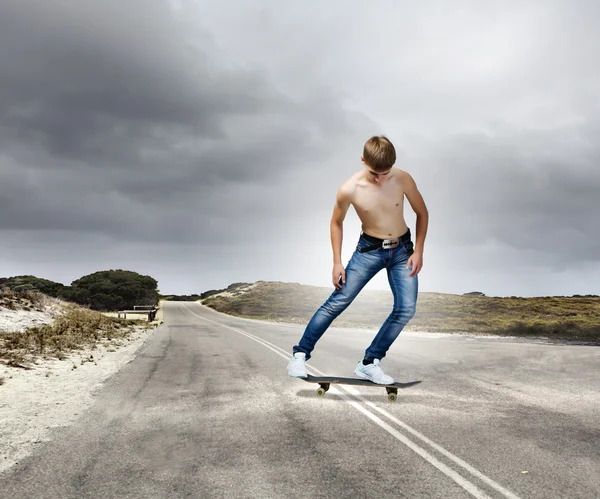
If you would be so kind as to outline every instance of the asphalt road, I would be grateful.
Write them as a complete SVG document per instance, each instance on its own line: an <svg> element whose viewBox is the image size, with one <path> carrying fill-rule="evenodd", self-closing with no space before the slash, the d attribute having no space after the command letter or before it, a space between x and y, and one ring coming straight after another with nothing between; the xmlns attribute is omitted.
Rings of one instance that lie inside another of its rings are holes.
<svg viewBox="0 0 600 499"><path fill-rule="evenodd" d="M324 397L315 396L316 385L286 377L287 357L303 331L303 326L240 319L224 315L195 303L166 302L165 321L140 350L136 358L108 381L89 411L71 427L54 430L51 441L43 443L34 453L0 476L0 497L7 498L318 498L375 497L414 498L600 498L600 348L558 345L493 338L403 332L381 366L400 381L422 380L421 384L399 392L398 402L390 403L381 387L332 387ZM331 327L322 338L308 364L313 374L350 375L375 331Z"/></svg>

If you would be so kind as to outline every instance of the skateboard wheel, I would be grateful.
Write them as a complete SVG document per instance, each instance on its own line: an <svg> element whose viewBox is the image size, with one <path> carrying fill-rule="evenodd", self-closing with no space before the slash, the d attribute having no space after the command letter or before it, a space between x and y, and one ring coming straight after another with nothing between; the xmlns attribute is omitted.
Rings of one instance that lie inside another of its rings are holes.
<svg viewBox="0 0 600 499"><path fill-rule="evenodd" d="M389 393L388 396L388 400L391 402L395 402L397 399L397 394L395 393Z"/></svg>
<svg viewBox="0 0 600 499"><path fill-rule="evenodd" d="M316 394L319 396L324 396L326 392L327 391L323 388L319 388L316 390Z"/></svg>

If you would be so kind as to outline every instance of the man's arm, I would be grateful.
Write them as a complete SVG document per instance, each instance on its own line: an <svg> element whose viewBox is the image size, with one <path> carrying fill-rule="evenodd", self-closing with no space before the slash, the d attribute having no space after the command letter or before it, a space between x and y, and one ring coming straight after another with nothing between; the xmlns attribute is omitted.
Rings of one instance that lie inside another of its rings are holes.
<svg viewBox="0 0 600 499"><path fill-rule="evenodd" d="M421 194L418 189L414 180L411 175L404 171L403 185L404 187L404 192L413 210L416 214L415 252L422 254L424 249L424 244L428 227L429 215L428 210Z"/></svg>
<svg viewBox="0 0 600 499"><path fill-rule="evenodd" d="M330 224L331 241L333 252L333 258L334 264L341 264L341 254L343 234L343 222L344 220L350 205L351 199L350 193L344 184L338 191L336 195L336 200Z"/></svg>

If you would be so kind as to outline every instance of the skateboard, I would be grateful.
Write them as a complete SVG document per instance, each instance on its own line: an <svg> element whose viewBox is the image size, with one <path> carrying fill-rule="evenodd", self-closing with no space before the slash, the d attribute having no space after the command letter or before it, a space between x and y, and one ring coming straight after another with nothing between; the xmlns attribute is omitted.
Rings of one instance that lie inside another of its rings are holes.
<svg viewBox="0 0 600 499"><path fill-rule="evenodd" d="M299 378L310 383L317 383L321 386L315 391L318 396L324 396L329 389L331 384L340 384L353 385L370 386L385 387L388 395L388 400L391 402L395 402L397 398L398 389L405 389L420 383L422 381L414 381L403 383L398 382L390 385L378 384L368 380L359 378L333 377L320 377L309 375L305 378Z"/></svg>

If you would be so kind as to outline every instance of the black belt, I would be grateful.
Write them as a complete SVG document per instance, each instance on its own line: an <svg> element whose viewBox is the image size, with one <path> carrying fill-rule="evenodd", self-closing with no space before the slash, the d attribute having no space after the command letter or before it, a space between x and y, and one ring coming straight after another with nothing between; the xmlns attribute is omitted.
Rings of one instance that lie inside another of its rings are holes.
<svg viewBox="0 0 600 499"><path fill-rule="evenodd" d="M399 246L402 242L406 242L411 240L411 235L409 228L403 235L397 238L387 239L382 239L371 236L362 232L360 237L374 243L373 245L364 248L360 248L358 252L365 252L369 251L383 247L385 249L393 249Z"/></svg>

